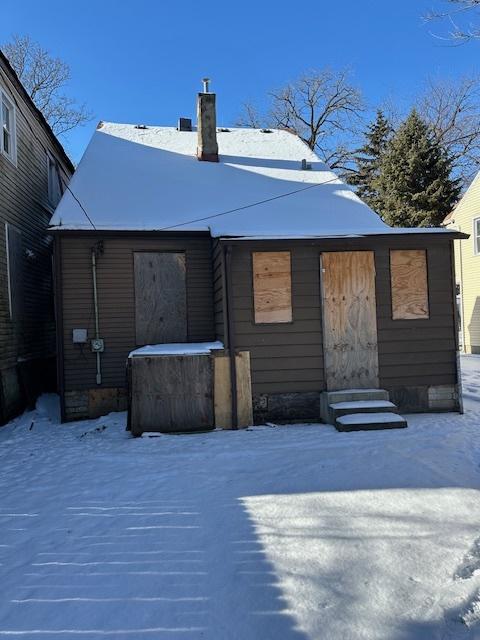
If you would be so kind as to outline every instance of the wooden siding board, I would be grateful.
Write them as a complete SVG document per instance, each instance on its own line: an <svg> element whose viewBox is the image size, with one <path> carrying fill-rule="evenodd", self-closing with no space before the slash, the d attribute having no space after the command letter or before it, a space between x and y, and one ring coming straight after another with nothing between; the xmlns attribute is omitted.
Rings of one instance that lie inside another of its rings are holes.
<svg viewBox="0 0 480 640"><path fill-rule="evenodd" d="M256 243L250 247L236 245L233 249L232 272L237 347L251 351L252 387L254 394L320 391L325 388L323 357L318 259L322 250L375 250L376 286L376 305L380 386L413 386L435 384L453 384L456 380L453 366L455 351L450 264L449 239L432 237L414 238L405 237L384 239L353 239L306 246L285 242ZM292 262L292 297L293 319L291 324L264 327L253 323L253 299L251 283L251 250L290 250ZM389 257L391 248L427 249L430 318L426 320L392 320ZM291 380L292 362L298 358L297 370L315 370L315 380ZM410 364L420 363L422 368L418 369ZM256 374L261 372L261 382ZM318 366L313 365L318 357Z"/></svg>
<svg viewBox="0 0 480 640"><path fill-rule="evenodd" d="M94 332L93 297L90 256L90 249L100 237L104 239L104 253L98 260L98 274L97 278L99 295L100 332L105 341L105 351L102 355L102 387L124 387L126 382L125 366L128 353L135 348L135 311L133 257L134 252L186 251L187 261L187 322L189 342L210 341L215 338L213 303L213 286L210 238L167 238L159 236L129 236L129 240L101 234L81 236L61 236L62 249L63 305L64 328L63 335L65 355L65 390L84 389L95 387L95 356L91 353L88 344L81 348L72 344L72 328L87 328L90 340Z"/></svg>
<svg viewBox="0 0 480 640"><path fill-rule="evenodd" d="M16 366L18 358L27 359L51 357L55 352L55 324L53 310L52 271L52 258L51 243L46 231L52 212L48 200L46 157L46 149L57 158L64 180L69 176L69 170L65 167L51 138L40 123L34 116L22 95L7 82L1 82L16 103L17 167L13 166L4 156L0 154L0 219L21 229L23 246L31 252L25 262L23 282L23 317L21 323L12 322L8 309L8 288L4 223L0 232L0 369Z"/></svg>
<svg viewBox="0 0 480 640"><path fill-rule="evenodd" d="M394 238L377 242L369 238L327 244L329 249L375 249L379 368L381 386L416 386L424 384L453 384L456 377L451 365L454 352L451 276L442 266L449 261L449 241L444 239L425 238L419 246L419 239ZM291 250L293 319L291 324L273 325L254 325L253 318L251 248L237 245L233 248L232 264L234 313L237 349L250 350L253 393L315 392L324 389L323 356L318 258L325 246L302 246L284 243L263 244L263 249ZM131 236L125 238L106 238L104 261L110 253L112 265L103 271L100 262L99 275L104 293L101 321L108 329L105 353L102 357L105 386L123 386L125 382L125 357L134 346L133 299L128 290L133 289L132 259L124 258L138 247L145 251L182 250L182 238L165 239ZM85 346L83 355L71 343L71 328L83 325L92 332L90 261L89 247L95 244L91 237L63 237L61 243L68 243L63 251L65 314L64 338L66 365L66 388L88 388L95 385L95 359ZM225 303L223 292L223 249L221 243L204 238L192 238L195 248L190 255L195 276L187 279L189 341L224 339ZM391 311L389 253L390 248L428 248L430 320L392 321ZM417 370L410 364L414 355L422 368Z"/></svg>
<svg viewBox="0 0 480 640"><path fill-rule="evenodd" d="M226 317L225 275L223 249L218 240L214 240L212 246L213 279L214 285L213 297L214 301L214 321L216 338L226 343L226 331L225 327Z"/></svg>

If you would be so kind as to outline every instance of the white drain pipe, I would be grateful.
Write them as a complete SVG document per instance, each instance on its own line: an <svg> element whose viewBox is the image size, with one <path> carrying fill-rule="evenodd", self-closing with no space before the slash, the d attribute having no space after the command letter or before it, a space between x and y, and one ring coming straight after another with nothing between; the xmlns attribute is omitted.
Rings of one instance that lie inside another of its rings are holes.
<svg viewBox="0 0 480 640"><path fill-rule="evenodd" d="M95 327L95 339L92 343L92 349L96 354L96 381L97 385L100 385L102 381L101 366L101 353L99 329L99 315L98 302L97 279L97 267L96 263L97 251L99 251L98 245L92 248L91 256L92 264L93 293L94 299Z"/></svg>

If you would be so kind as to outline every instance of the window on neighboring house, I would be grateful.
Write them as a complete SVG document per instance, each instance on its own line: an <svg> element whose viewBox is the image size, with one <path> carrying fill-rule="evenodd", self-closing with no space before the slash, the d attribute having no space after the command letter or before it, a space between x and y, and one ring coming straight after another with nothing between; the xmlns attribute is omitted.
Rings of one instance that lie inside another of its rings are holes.
<svg viewBox="0 0 480 640"><path fill-rule="evenodd" d="M409 319L429 319L429 311L427 257L426 250L390 250L392 313L392 320Z"/></svg>
<svg viewBox="0 0 480 640"><path fill-rule="evenodd" d="M474 254L476 255L480 255L480 217L473 220L473 234L474 250Z"/></svg>
<svg viewBox="0 0 480 640"><path fill-rule="evenodd" d="M13 104L4 92L0 88L0 99L1 103L0 118L1 135L0 148L1 153L8 158L11 162L16 163L16 125L15 110Z"/></svg>
<svg viewBox="0 0 480 640"><path fill-rule="evenodd" d="M62 195L62 187L57 162L53 156L47 153L47 164L48 186L48 200L53 207L56 207Z"/></svg>
<svg viewBox="0 0 480 640"><path fill-rule="evenodd" d="M291 267L291 258L289 250L280 252L252 252L253 272L254 318L255 324L270 323L286 323L292 321Z"/></svg>

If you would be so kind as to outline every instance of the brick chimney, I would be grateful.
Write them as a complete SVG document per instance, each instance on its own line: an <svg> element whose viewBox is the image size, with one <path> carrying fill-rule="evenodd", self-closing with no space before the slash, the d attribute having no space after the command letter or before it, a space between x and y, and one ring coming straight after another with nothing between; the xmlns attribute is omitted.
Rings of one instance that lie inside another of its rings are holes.
<svg viewBox="0 0 480 640"><path fill-rule="evenodd" d="M213 162L219 162L216 129L216 95L209 92L209 78L203 78L204 87L204 91L198 94L197 103L197 130L198 134L197 151L197 156L198 160Z"/></svg>

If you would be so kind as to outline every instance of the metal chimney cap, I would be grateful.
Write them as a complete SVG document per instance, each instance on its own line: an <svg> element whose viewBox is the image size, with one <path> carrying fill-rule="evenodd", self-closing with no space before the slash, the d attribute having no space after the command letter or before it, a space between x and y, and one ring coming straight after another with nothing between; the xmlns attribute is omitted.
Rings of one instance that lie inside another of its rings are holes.
<svg viewBox="0 0 480 640"><path fill-rule="evenodd" d="M205 93L209 93L209 88L210 78L206 77L204 77L203 79L202 77L203 87L203 92Z"/></svg>

